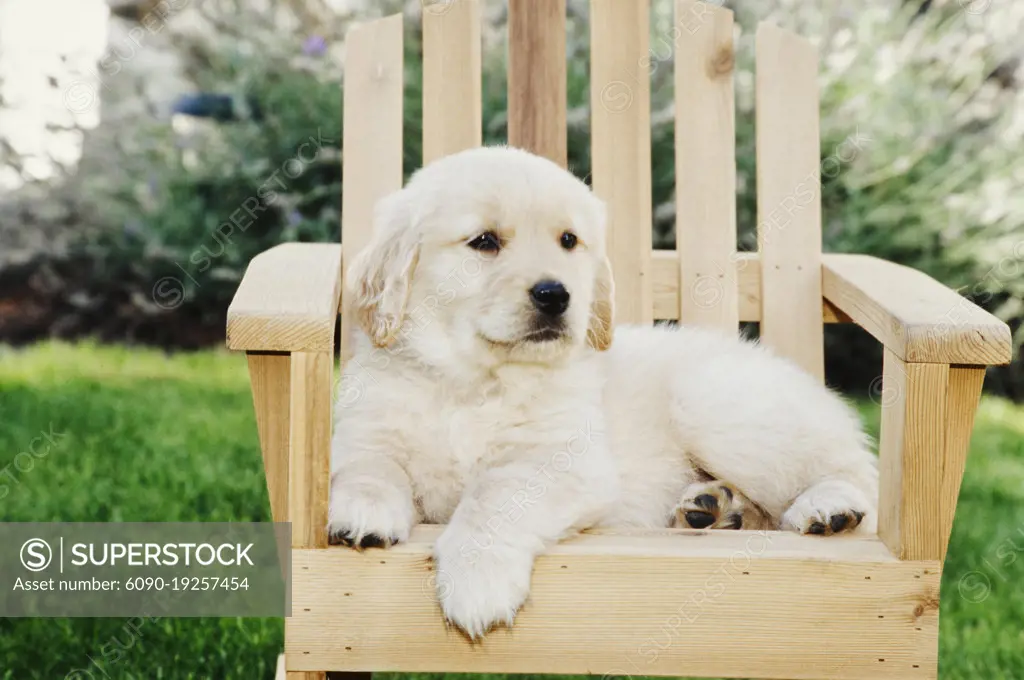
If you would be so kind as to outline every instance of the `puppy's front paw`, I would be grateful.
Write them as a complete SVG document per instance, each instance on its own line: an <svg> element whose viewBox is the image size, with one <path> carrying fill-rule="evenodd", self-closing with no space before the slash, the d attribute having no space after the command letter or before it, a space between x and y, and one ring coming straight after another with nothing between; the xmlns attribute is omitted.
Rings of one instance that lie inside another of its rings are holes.
<svg viewBox="0 0 1024 680"><path fill-rule="evenodd" d="M782 520L783 529L803 534L820 535L830 535L851 532L861 526L866 516L871 515L871 524L874 524L873 507L862 492L850 483L839 480L831 480L814 485L801 494L784 514ZM871 529L866 521L864 529Z"/></svg>
<svg viewBox="0 0 1024 680"><path fill-rule="evenodd" d="M415 523L415 509L410 494L386 482L366 476L348 479L339 474L333 477L330 497L328 530L330 544L339 544L359 548L386 547L408 539L412 527Z"/></svg>
<svg viewBox="0 0 1024 680"><path fill-rule="evenodd" d="M753 530L774 528L774 524L769 516L734 487L717 479L707 482L696 482L687 487L676 510L676 526L683 528L706 529L744 529Z"/></svg>
<svg viewBox="0 0 1024 680"><path fill-rule="evenodd" d="M528 596L534 556L524 550L495 542L492 538L478 543L471 533L450 525L442 534L435 547L435 567L437 571L437 589L439 601L446 620L460 629L471 639L480 638L497 625L511 625L516 614Z"/></svg>

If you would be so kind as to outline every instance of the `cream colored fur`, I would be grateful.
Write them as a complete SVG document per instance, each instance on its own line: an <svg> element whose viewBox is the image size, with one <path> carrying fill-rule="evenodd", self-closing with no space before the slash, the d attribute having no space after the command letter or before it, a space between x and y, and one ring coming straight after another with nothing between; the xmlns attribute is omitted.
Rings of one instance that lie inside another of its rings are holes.
<svg viewBox="0 0 1024 680"><path fill-rule="evenodd" d="M709 477L730 483L782 527L803 531L837 513L865 513L858 531L875 531L878 484L874 459L855 413L836 396L792 363L754 344L712 330L617 327L612 338L612 283L606 256L604 207L582 182L547 160L510 148L481 148L446 157L419 171L403 190L380 202L370 245L348 269L348 286L364 327L339 385L333 446L330 532L358 545L405 540L417 522L447 523L434 551L442 610L447 619L471 636L480 636L497 623L509 624L527 597L534 558L549 545L586 527L667 527L686 488ZM559 280L571 294L562 338L540 342L529 340L535 313L527 291L539 280ZM474 251L466 244L488 229L500 234L504 246L497 254ZM562 232L575 232L580 242L570 251L559 243Z"/></svg>

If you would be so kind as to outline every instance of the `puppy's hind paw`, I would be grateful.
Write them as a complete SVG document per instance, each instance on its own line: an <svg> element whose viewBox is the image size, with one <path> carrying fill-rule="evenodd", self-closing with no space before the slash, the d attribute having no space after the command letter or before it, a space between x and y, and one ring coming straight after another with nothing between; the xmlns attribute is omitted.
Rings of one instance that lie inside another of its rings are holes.
<svg viewBox="0 0 1024 680"><path fill-rule="evenodd" d="M861 491L846 481L834 480L820 483L813 486L800 495L783 515L782 522L782 529L802 534L828 536L852 532L864 523L865 517L873 512L873 508Z"/></svg>
<svg viewBox="0 0 1024 680"><path fill-rule="evenodd" d="M398 538L393 536L383 537L374 533L366 534L360 537L356 534L351 533L351 530L343 528L333 528L329 527L329 545L341 545L358 549L373 548L384 548L389 547L399 542Z"/></svg>
<svg viewBox="0 0 1024 680"><path fill-rule="evenodd" d="M687 487L675 511L675 525L682 528L705 529L744 529L753 530L774 528L771 518L732 485L716 480L705 482L696 482Z"/></svg>

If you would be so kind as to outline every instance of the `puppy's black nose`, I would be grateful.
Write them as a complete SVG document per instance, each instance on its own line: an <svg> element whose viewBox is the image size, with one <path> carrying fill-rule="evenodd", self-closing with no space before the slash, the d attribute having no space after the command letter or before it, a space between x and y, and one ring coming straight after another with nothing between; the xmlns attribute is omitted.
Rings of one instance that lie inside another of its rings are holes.
<svg viewBox="0 0 1024 680"><path fill-rule="evenodd" d="M537 282L530 290L530 296L534 305L541 313L552 316L558 316L565 312L569 305L570 294L560 282L549 280Z"/></svg>

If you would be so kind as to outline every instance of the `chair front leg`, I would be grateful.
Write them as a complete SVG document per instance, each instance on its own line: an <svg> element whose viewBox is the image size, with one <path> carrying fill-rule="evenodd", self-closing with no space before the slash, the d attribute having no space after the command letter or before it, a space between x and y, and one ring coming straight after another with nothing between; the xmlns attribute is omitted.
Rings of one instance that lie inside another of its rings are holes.
<svg viewBox="0 0 1024 680"><path fill-rule="evenodd" d="M884 355L880 455L880 485L879 536L899 559L944 561L947 548L984 374L984 367L905 362L887 348Z"/></svg>

